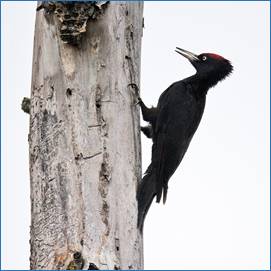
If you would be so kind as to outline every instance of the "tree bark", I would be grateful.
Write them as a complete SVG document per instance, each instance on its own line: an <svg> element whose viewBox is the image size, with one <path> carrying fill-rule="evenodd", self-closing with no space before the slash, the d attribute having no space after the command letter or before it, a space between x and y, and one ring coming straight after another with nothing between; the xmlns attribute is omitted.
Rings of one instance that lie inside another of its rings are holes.
<svg viewBox="0 0 271 271"><path fill-rule="evenodd" d="M133 91L128 85L133 82L139 85L143 2L113 2L108 4L103 14L96 20L89 20L86 32L77 46L66 44L60 39L59 22L54 14L48 14L44 11L37 11L35 33L31 97L29 142L30 148L31 206L31 252L30 265L31 269L94 269L96 265L99 269L143 269L143 250L142 237L137 227L137 208L136 193L137 183L141 179L140 126L139 110L135 105ZM72 267L74 262L80 265L81 260L81 267Z"/></svg>

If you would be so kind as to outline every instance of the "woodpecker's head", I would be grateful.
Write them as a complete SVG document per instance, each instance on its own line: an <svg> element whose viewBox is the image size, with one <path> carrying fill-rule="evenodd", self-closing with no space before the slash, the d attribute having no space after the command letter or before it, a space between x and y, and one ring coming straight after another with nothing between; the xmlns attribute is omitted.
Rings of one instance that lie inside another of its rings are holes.
<svg viewBox="0 0 271 271"><path fill-rule="evenodd" d="M190 52L185 50L178 47L177 46L175 51L183 56L188 59L195 68L197 72L197 76L204 80L205 81L211 86L213 86L218 82L222 80L226 77L232 72L233 68L229 60L226 59L219 55L211 53L203 53L199 55Z"/></svg>

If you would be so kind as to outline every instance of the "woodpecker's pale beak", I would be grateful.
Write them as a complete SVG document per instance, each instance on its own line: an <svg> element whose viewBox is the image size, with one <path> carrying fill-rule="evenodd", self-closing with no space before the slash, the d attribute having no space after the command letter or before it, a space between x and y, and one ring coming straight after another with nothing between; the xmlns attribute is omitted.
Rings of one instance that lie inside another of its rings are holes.
<svg viewBox="0 0 271 271"><path fill-rule="evenodd" d="M191 61L198 61L199 59L197 55L190 52L186 50L182 49L178 47L177 46L175 51L180 54L186 58Z"/></svg>

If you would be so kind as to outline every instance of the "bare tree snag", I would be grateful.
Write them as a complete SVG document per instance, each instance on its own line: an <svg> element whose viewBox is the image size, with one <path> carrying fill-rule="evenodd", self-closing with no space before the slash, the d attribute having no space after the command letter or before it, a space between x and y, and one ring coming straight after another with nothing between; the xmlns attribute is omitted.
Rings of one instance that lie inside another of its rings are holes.
<svg viewBox="0 0 271 271"><path fill-rule="evenodd" d="M60 36L60 21L54 12L47 12L41 8L37 13L35 31L30 116L30 132L29 136L31 189L31 252L30 265L31 269L143 269L143 250L142 237L137 227L137 211L136 192L137 184L141 177L141 164L139 111L135 104L133 93L128 85L133 82L139 86L142 25L143 2L114 2L108 4L103 13L97 20L88 20L85 32L76 46L64 43Z"/></svg>

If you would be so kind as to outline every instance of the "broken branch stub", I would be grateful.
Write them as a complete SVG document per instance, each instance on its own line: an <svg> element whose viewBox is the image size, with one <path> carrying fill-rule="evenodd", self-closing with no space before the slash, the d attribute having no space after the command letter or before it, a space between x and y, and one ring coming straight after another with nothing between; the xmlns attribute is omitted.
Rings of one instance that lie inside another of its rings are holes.
<svg viewBox="0 0 271 271"><path fill-rule="evenodd" d="M37 9L37 11L43 9L48 16L54 14L58 19L60 23L59 29L60 33L60 37L64 43L67 43L73 45L78 45L82 37L82 33L86 33L87 23L89 19L96 20L100 16L101 16L109 1L58 1L54 2L48 1L44 1Z"/></svg>
<svg viewBox="0 0 271 271"><path fill-rule="evenodd" d="M21 108L25 113L30 114L30 99L26 97L24 97L21 105Z"/></svg>

